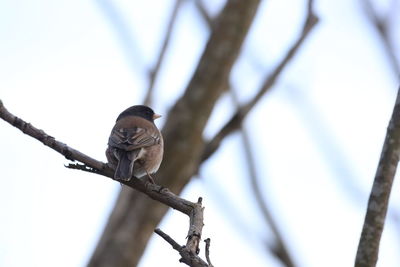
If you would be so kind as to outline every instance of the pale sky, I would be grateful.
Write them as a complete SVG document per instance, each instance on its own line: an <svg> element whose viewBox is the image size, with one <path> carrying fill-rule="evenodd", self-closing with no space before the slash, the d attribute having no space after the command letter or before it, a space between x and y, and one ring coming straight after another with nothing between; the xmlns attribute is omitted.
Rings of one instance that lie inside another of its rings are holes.
<svg viewBox="0 0 400 267"><path fill-rule="evenodd" d="M313 267L353 266L367 201L395 98L398 82L389 68L379 40L363 14L359 1L336 1L316 0L316 11L321 20L271 92L266 95L246 119L245 126L253 129L251 142L258 158L257 168L267 200L298 266ZM2 0L0 6L0 98L11 112L65 143L95 158L105 161L104 153L109 133L118 114L127 107L141 102L148 82L147 72L156 59L166 24L174 1L112 1L116 10L109 9L106 1ZM120 187L118 183L106 178L63 168L69 162L58 154L0 120L0 266L14 267L25 266L84 266L95 246ZM235 134L225 140L222 147L201 169L199 179L195 179L182 193L186 199L195 200L200 196L204 198L205 216L204 238L211 237L211 257L215 266L280 266L266 248L270 234L258 211L251 193L239 135ZM262 4L231 78L243 103L253 95L266 75L295 39L303 22L305 2L298 0L287 1L271 0ZM182 7L161 74L157 82L153 109L158 113L165 114L185 88L204 47L208 34L191 1L186 1ZM179 266L179 256L162 238L153 235L139 267L162 266ZM388 219L383 236L378 267L400 266L399 225ZM184 244L188 223L187 216L171 210L159 227L180 243ZM204 134L208 137L213 135L233 112L229 96L225 96L218 103ZM400 213L399 183L395 180L390 207ZM213 13L217 12L223 1L208 1ZM111 20L114 11L122 15L117 29ZM161 118L157 125L161 128L164 122Z"/></svg>

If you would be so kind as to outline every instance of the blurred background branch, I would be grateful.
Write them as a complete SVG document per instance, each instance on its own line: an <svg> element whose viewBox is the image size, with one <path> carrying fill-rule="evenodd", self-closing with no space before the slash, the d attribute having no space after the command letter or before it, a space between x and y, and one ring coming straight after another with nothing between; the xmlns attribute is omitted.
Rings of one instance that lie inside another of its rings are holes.
<svg viewBox="0 0 400 267"><path fill-rule="evenodd" d="M400 81L400 60L396 51L398 51L393 44L393 40L391 34L392 26L391 22L393 18L398 17L398 8L395 7L399 4L397 0L392 0L388 8L384 13L386 15L380 15L377 10L374 6L374 2L370 0L361 0L364 8L365 14L368 19L378 35L382 44L384 48L383 50L387 57L387 59L395 77Z"/></svg>
<svg viewBox="0 0 400 267"><path fill-rule="evenodd" d="M313 1L309 0L307 6L307 12L306 19L301 32L298 38L282 59L273 70L270 74L266 76L262 85L254 97L249 101L238 109L235 113L213 138L207 142L202 157L202 161L207 160L219 147L225 137L239 129L242 122L246 116L269 90L272 88L276 81L283 71L288 65L311 31L313 27L317 24L318 20L317 16L314 14L312 6Z"/></svg>
<svg viewBox="0 0 400 267"><path fill-rule="evenodd" d="M176 0L168 23L167 28L165 32L165 36L161 46L157 60L153 68L149 72L149 83L143 103L149 106L152 104L154 85L156 81L166 52L170 41L173 29L175 24L179 9L180 9L181 5L184 0Z"/></svg>

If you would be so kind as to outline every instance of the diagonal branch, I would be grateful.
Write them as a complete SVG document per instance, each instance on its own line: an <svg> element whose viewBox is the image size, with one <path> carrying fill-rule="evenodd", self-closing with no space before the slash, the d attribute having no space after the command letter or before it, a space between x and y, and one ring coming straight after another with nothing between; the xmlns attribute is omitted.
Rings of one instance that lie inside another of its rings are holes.
<svg viewBox="0 0 400 267"><path fill-rule="evenodd" d="M363 228L358 247L355 264L356 267L375 267L378 257L380 241L383 230L388 207L390 194L400 155L400 88L399 88L391 119L388 126L387 131L375 177L369 199Z"/></svg>
<svg viewBox="0 0 400 267"><path fill-rule="evenodd" d="M187 240L186 246L181 246L174 240L168 235L158 228L154 231L159 235L170 244L171 244L173 248L179 252L181 256L180 262L186 263L187 265L195 267L212 267L212 265L208 264L204 261L198 256L199 252L199 246L201 238L201 230L203 226L203 215L202 198L199 198L198 201L189 215L190 219L190 225ZM206 251L209 249L206 245Z"/></svg>
<svg viewBox="0 0 400 267"><path fill-rule="evenodd" d="M129 24L127 20L125 20L120 9L119 9L115 1L109 0L97 0L93 2L96 2L99 7L104 14L106 19L108 20L113 28L117 38L120 42L122 49L125 54L125 57L130 67L134 70L142 69L140 68L145 65L143 58L132 29Z"/></svg>
<svg viewBox="0 0 400 267"><path fill-rule="evenodd" d="M269 247L271 251L286 267L294 267L295 265L290 255L281 233L275 220L271 213L268 205L263 197L263 192L262 194L259 178L257 174L255 161L254 157L254 153L250 141L250 137L248 132L245 127L240 126L240 130L243 148L249 175L250 179L250 184L257 204L262 216L267 224L270 228L273 234L275 239L275 243ZM234 88L231 87L230 94L231 92L232 99L237 108L239 108L239 103L237 97L235 93Z"/></svg>
<svg viewBox="0 0 400 267"><path fill-rule="evenodd" d="M285 68L286 68L308 36L311 31L318 22L318 17L314 14L313 7L313 0L308 0L307 17L303 26L302 31L298 38L281 61L280 61L271 74L266 77L261 87L255 96L247 103L238 109L236 113L231 118L221 129L205 146L202 157L202 161L206 160L218 149L224 138L239 129L242 122L246 116L259 101L273 86Z"/></svg>
<svg viewBox="0 0 400 267"><path fill-rule="evenodd" d="M210 30L213 26L213 19L209 14L204 4L204 1L202 0L195 0L194 2L197 10L200 14L203 19L206 23Z"/></svg>
<svg viewBox="0 0 400 267"><path fill-rule="evenodd" d="M396 55L396 50L392 42L391 42L389 25L388 20L380 17L377 13L372 4L371 0L361 0L364 7L366 16L367 16L371 23L375 28L378 34L385 49L384 50L386 54L388 60L397 79L400 74L400 64Z"/></svg>
<svg viewBox="0 0 400 267"><path fill-rule="evenodd" d="M167 234L160 229L158 227L154 232L160 236L173 247L173 249L177 250L181 256L182 258L178 261L185 263L190 266L197 267L212 267L203 260L196 254L194 254L187 250L185 246L181 246L172 238Z"/></svg>
<svg viewBox="0 0 400 267"><path fill-rule="evenodd" d="M129 181L117 181L123 184L139 191L145 194L151 198L179 211L189 216L190 220L190 225L188 233L188 240L184 250L186 254L198 255L203 225L203 213L202 200L200 197L197 203L191 202L176 195L166 188L155 184L146 182L140 179L134 178ZM67 168L76 169L101 175L113 179L114 175L114 170L104 163L96 160L65 144L59 141L37 128L12 114L8 111L0 99L0 117L4 120L20 130L24 133L34 138L66 157L68 160L80 162L84 164L76 163L70 164L66 166Z"/></svg>
<svg viewBox="0 0 400 267"><path fill-rule="evenodd" d="M57 140L53 137L45 133L44 131L37 128L12 114L6 109L1 100L0 101L0 118L9 123L15 127L19 129L24 133L34 138L61 154L69 160L74 161L78 161L84 163L90 168L97 170L98 173L108 177L112 177L114 171L108 167L105 163L98 161L76 150Z"/></svg>
<svg viewBox="0 0 400 267"><path fill-rule="evenodd" d="M176 0L175 3L173 10L170 17L165 35L155 66L150 70L149 77L149 83L143 103L146 105L150 105L152 103L152 99L154 86L156 81L167 49L170 42L171 37L172 33L176 20L179 9L180 8L183 1L184 0Z"/></svg>

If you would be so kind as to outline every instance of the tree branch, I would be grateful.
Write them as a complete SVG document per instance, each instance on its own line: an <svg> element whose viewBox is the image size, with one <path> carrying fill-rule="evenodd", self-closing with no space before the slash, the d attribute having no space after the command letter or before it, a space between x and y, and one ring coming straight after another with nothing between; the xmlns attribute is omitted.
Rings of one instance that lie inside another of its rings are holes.
<svg viewBox="0 0 400 267"><path fill-rule="evenodd" d="M184 256L191 255L198 255L203 225L203 215L202 198L199 198L197 203L191 202L176 195L166 188L155 184L146 182L140 179L134 178L129 181L117 181L123 184L139 191L145 194L151 198L179 211L189 216L190 220L190 225L188 233L188 241L182 252ZM20 130L24 133L36 139L64 156L69 160L83 162L65 166L70 168L98 174L113 179L115 171L106 164L96 160L72 148L50 136L43 131L17 117L8 111L0 99L0 117L4 120ZM194 264L189 266L209 266L207 265L198 265ZM184 263L192 263L184 258Z"/></svg>
<svg viewBox="0 0 400 267"><path fill-rule="evenodd" d="M184 0L176 0L175 3L173 10L170 17L165 35L156 63L149 73L149 85L146 92L146 95L143 101L144 105L150 105L152 102L153 89L161 67L161 65L164 59L165 53L168 47L172 33L176 20L179 9L180 8L183 1Z"/></svg>
<svg viewBox="0 0 400 267"><path fill-rule="evenodd" d="M205 6L203 0L195 0L194 3L196 7L197 10L203 19L206 23L210 30L212 29L213 25L213 19L208 13Z"/></svg>
<svg viewBox="0 0 400 267"><path fill-rule="evenodd" d="M399 63L395 52L396 50L391 41L389 28L390 26L387 19L380 18L373 6L372 2L369 0L362 0L365 12L366 15L378 34L385 49L384 50L386 53L387 58L394 72L396 78L398 79L400 74L400 63Z"/></svg>
<svg viewBox="0 0 400 267"><path fill-rule="evenodd" d="M308 1L307 15L302 31L298 38L281 61L280 61L271 74L267 76L257 94L247 103L238 109L236 113L231 118L211 140L206 143L201 160L204 161L208 159L219 147L225 137L238 130L242 122L246 116L259 101L273 86L285 68L286 68L308 36L311 31L318 22L318 18L313 11L313 0Z"/></svg>
<svg viewBox="0 0 400 267"><path fill-rule="evenodd" d="M400 87L399 89L391 119L388 126L385 141L382 150L380 159L369 199L363 228L358 247L355 264L356 267L371 267L376 266L378 256L380 241L384 226L392 185L396 171L400 155Z"/></svg>
<svg viewBox="0 0 400 267"><path fill-rule="evenodd" d="M264 198L261 189L260 180L257 174L256 167L253 150L250 141L250 137L247 130L240 124L240 130L244 152L244 157L246 158L246 162L250 180L251 189L254 194L255 200L257 204L262 216L266 223L270 228L274 236L275 241L273 245L269 246L269 248L273 255L281 261L281 263L288 267L294 267L295 265L290 255L281 233L275 220L271 213L269 208ZM230 92L235 106L239 109L239 103L233 87L231 85Z"/></svg>
<svg viewBox="0 0 400 267"><path fill-rule="evenodd" d="M201 230L203 226L203 215L202 198L199 198L198 201L189 215L190 219L190 223L186 246L181 246L168 235L159 229L155 229L155 232L161 236L165 240L176 250L180 253L181 257L180 262L186 263L187 265L195 267L212 267L212 266L203 261L198 255L200 250L199 249L199 245L201 238Z"/></svg>
<svg viewBox="0 0 400 267"><path fill-rule="evenodd" d="M112 177L114 171L108 167L105 163L96 160L76 150L57 140L53 137L45 133L44 131L37 128L12 114L6 109L1 100L0 101L0 117L5 121L9 123L15 127L19 129L24 133L36 139L41 142L45 145L49 147L63 155L66 159L73 161L78 161L86 164L90 168L96 169L101 174L108 177Z"/></svg>
<svg viewBox="0 0 400 267"><path fill-rule="evenodd" d="M213 267L213 266L210 259L210 251L209 253L210 247L210 242L211 242L210 238L208 238L203 241L206 243L205 250L206 259L209 266L209 267Z"/></svg>
<svg viewBox="0 0 400 267"><path fill-rule="evenodd" d="M181 246L174 240L168 235L158 228L154 231L159 235L166 241L176 250L178 251L182 258L179 261L193 267L210 267L207 263L202 260L197 254L194 254L190 251L184 246Z"/></svg>
<svg viewBox="0 0 400 267"><path fill-rule="evenodd" d="M136 71L141 68L144 64L144 60L140 50L133 32L134 29L131 28L127 20L125 20L115 1L109 0L97 0L93 2L97 4L113 28L117 38L122 46L122 49L125 54L124 56L132 70Z"/></svg>

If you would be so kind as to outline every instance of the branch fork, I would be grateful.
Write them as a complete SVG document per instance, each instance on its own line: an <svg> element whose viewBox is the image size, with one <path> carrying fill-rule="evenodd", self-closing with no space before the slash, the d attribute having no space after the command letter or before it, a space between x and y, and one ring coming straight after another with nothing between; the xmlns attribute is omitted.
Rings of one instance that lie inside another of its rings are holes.
<svg viewBox="0 0 400 267"><path fill-rule="evenodd" d="M204 225L203 220L203 215L204 207L202 207L202 198L200 197L196 203L192 203L192 209L189 214L190 220L190 224L187 239L186 245L184 246L179 245L176 241L167 234L158 228L154 231L159 235L166 241L176 250L178 251L181 256L180 262L184 263L190 266L197 267L212 267L209 257L209 246L210 240L209 238L205 240L206 244L206 254L207 262L201 259L198 255L200 251L199 245L200 245L202 229Z"/></svg>
<svg viewBox="0 0 400 267"><path fill-rule="evenodd" d="M189 216L190 220L190 225L187 237L187 242L185 246L181 246L171 238L160 230L156 228L155 232L165 239L169 243L180 253L182 257L181 262L185 263L190 266L197 267L203 267L210 266L198 256L203 224L203 215L202 198L200 197L197 202L191 202L178 196L171 192L168 188L133 177L130 181L117 181L127 186L137 190L145 194L151 198L179 211ZM92 158L73 148L57 140L53 137L47 134L42 130L37 128L12 114L8 111L0 99L0 118L19 129L24 133L32 137L61 154L68 159L77 163L70 163L64 167L72 169L93 173L114 179L114 170L107 164Z"/></svg>

